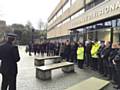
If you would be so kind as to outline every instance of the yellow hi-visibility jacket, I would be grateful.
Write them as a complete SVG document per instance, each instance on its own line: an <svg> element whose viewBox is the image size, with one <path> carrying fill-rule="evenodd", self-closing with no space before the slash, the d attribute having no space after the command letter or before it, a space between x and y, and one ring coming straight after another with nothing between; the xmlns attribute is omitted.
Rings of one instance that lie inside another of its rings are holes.
<svg viewBox="0 0 120 90"><path fill-rule="evenodd" d="M84 47L78 47L77 52L77 59L80 60L84 60Z"/></svg>
<svg viewBox="0 0 120 90"><path fill-rule="evenodd" d="M97 54L100 47L100 44L99 43L95 43L92 47L91 52L92 58L98 58L98 55Z"/></svg>

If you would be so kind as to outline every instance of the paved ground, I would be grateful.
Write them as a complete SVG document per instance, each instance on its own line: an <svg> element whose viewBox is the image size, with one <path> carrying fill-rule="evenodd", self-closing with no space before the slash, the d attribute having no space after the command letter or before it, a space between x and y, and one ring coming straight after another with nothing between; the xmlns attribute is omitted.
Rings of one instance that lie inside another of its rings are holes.
<svg viewBox="0 0 120 90"><path fill-rule="evenodd" d="M93 70L87 69L82 70L78 69L75 65L75 73L66 74L61 71L61 69L53 70L52 73L52 80L44 81L40 80L35 78L35 71L34 60L34 56L28 56L25 52L24 53L25 49L26 48L20 47L20 52L21 60L18 64L19 71L17 79L17 90L63 90L82 81L89 78L93 76L103 79L106 79L100 75L96 72L92 71ZM109 86L108 86L103 90L115 90L111 87L113 87L111 83ZM1 82L1 75L0 77L0 84Z"/></svg>

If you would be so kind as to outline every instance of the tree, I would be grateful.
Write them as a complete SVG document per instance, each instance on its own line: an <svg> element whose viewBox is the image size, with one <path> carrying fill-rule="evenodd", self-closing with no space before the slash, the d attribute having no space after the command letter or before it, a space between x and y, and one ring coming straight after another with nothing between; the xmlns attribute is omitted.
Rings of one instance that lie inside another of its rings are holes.
<svg viewBox="0 0 120 90"><path fill-rule="evenodd" d="M44 30L44 21L43 23L42 19L40 19L38 25L39 30Z"/></svg>
<svg viewBox="0 0 120 90"><path fill-rule="evenodd" d="M27 21L27 24L25 26L26 30L27 30L31 31L33 27L31 22L29 21Z"/></svg>
<svg viewBox="0 0 120 90"><path fill-rule="evenodd" d="M38 25L40 32L40 39L44 40L43 39L45 40L47 37L47 23L43 22L42 19L40 19Z"/></svg>

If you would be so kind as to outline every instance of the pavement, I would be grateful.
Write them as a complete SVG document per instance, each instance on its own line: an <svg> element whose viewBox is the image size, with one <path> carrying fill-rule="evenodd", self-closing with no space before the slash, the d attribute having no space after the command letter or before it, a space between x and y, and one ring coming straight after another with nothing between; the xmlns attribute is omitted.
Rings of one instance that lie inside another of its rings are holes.
<svg viewBox="0 0 120 90"><path fill-rule="evenodd" d="M19 47L20 55L21 59L19 63L18 61L18 68L17 85L17 90L63 90L68 88L76 84L89 78L94 76L95 77L102 79L107 79L105 78L101 75L98 73L87 68L80 70L82 69L77 68L76 64L75 67L75 73L72 73L66 74L61 71L61 69L57 69L52 71L52 80L43 81L38 79L35 77L35 73L34 58L39 56L33 56L35 55L29 56L28 53L25 53L25 47L21 46ZM112 88L114 86L111 84L110 84L103 90L116 90ZM0 84L1 82L1 74L0 76Z"/></svg>

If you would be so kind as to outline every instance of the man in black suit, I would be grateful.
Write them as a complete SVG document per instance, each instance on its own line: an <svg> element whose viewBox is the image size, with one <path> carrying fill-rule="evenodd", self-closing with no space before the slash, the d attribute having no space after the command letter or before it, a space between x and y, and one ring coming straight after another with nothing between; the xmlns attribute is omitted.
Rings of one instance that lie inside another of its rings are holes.
<svg viewBox="0 0 120 90"><path fill-rule="evenodd" d="M8 33L7 36L7 40L5 44L4 42L4 44L0 46L0 58L2 62L1 64L1 68L2 80L1 90L7 90L8 86L9 88L9 90L16 90L16 83L17 69L17 63L20 59L18 48L17 46L13 45L14 41L15 41L16 35L12 33Z"/></svg>

